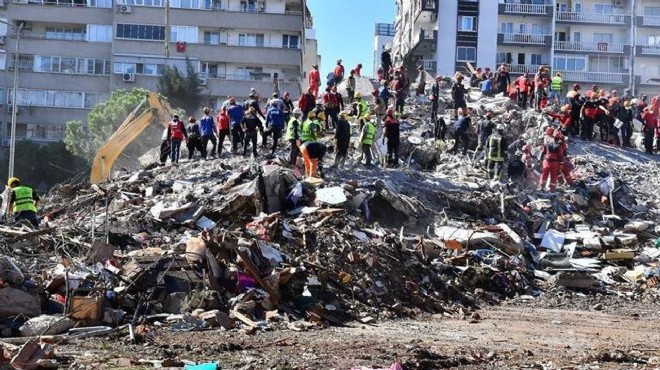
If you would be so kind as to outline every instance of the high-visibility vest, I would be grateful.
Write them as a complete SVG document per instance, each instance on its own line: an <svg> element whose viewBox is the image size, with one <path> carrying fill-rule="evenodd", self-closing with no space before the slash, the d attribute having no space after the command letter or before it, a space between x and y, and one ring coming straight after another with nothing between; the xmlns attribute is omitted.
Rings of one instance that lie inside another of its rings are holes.
<svg viewBox="0 0 660 370"><path fill-rule="evenodd" d="M554 91L560 91L562 86L563 81L561 77L557 76L556 76L552 78L551 89Z"/></svg>
<svg viewBox="0 0 660 370"><path fill-rule="evenodd" d="M492 134L489 139L488 146L488 160L496 162L504 162L504 155L502 145L502 136L498 134Z"/></svg>
<svg viewBox="0 0 660 370"><path fill-rule="evenodd" d="M183 131L184 127L183 123L180 121L171 121L169 125L171 138L174 139L183 139L184 135Z"/></svg>
<svg viewBox="0 0 660 370"><path fill-rule="evenodd" d="M33 191L31 188L24 186L20 186L13 189L15 198L13 209L13 213L18 213L24 211L30 211L37 212L37 208L34 204L33 197Z"/></svg>
<svg viewBox="0 0 660 370"><path fill-rule="evenodd" d="M319 128L322 127L321 121L317 119L313 119L311 123L310 129L313 142L314 141L318 141L321 137Z"/></svg>
<svg viewBox="0 0 660 370"><path fill-rule="evenodd" d="M369 111L368 104L369 103L365 100L363 99L359 102L358 103L358 118L360 118Z"/></svg>
<svg viewBox="0 0 660 370"><path fill-rule="evenodd" d="M365 124L366 131L363 135L362 144L367 145L372 145L376 130L374 124L368 121Z"/></svg>
<svg viewBox="0 0 660 370"><path fill-rule="evenodd" d="M313 141L314 139L313 133L312 130L312 122L310 119L306 119L302 124L300 136L300 140L303 142L309 141Z"/></svg>
<svg viewBox="0 0 660 370"><path fill-rule="evenodd" d="M296 139L296 135L295 131L300 129L298 120L294 118L291 118L288 123L286 134L285 136L285 140L294 140Z"/></svg>

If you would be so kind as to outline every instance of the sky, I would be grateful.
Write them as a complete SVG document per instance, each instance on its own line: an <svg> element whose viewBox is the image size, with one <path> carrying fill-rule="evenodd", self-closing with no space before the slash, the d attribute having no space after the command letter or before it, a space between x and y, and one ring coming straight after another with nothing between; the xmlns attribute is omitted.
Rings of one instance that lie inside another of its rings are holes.
<svg viewBox="0 0 660 370"><path fill-rule="evenodd" d="M337 59L341 59L347 73L359 63L363 65L362 74L368 76L373 75L373 60L374 32L376 23L393 23L396 15L396 9L395 0L306 0L312 15L321 57L321 63L320 67L322 79L334 69ZM306 71L311 66L305 66Z"/></svg>

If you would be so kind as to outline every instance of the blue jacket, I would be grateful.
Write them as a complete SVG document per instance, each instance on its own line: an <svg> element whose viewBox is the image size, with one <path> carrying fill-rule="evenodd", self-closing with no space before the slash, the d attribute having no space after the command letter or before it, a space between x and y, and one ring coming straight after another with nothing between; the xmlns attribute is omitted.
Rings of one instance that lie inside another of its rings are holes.
<svg viewBox="0 0 660 370"><path fill-rule="evenodd" d="M271 107L267 112L266 123L265 122L266 127L270 127L270 126L278 128L284 128L284 116L283 112L275 107Z"/></svg>
<svg viewBox="0 0 660 370"><path fill-rule="evenodd" d="M386 101L391 98L392 98L392 95L387 87L384 87L380 93L380 97L384 100Z"/></svg>
<svg viewBox="0 0 660 370"><path fill-rule="evenodd" d="M453 127L455 131L461 131L459 132L465 131L469 128L470 124L470 121L465 117L461 117L455 122Z"/></svg>
<svg viewBox="0 0 660 370"><path fill-rule="evenodd" d="M489 92L492 88L492 82L489 78L482 83L482 87L481 91L484 92Z"/></svg>
<svg viewBox="0 0 660 370"><path fill-rule="evenodd" d="M199 127L201 132L201 136L213 136L214 134L214 119L209 116L205 116L200 119L199 123Z"/></svg>
<svg viewBox="0 0 660 370"><path fill-rule="evenodd" d="M232 126L240 125L243 120L245 111L243 106L241 105L230 105L227 110L227 114L229 118L230 122L230 126L234 127Z"/></svg>

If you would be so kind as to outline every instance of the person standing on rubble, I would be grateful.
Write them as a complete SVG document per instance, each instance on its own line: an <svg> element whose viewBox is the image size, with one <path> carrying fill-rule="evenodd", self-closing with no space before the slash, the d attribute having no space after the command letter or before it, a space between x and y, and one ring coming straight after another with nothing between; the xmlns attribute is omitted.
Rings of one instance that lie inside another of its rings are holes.
<svg viewBox="0 0 660 370"><path fill-rule="evenodd" d="M326 130L330 130L331 126L335 129L338 118L339 111L343 109L344 105L343 101L343 97L338 93L335 85L331 87L327 87L323 95L322 100L325 107L325 111L327 115L328 120L326 121L325 128ZM331 121L332 125L329 125Z"/></svg>
<svg viewBox="0 0 660 370"><path fill-rule="evenodd" d="M188 120L188 124L186 128L187 135L186 142L187 147L188 151L188 160L192 160L195 150L199 151L202 158L206 158L206 150L202 146L202 137L200 127L195 117L191 116Z"/></svg>
<svg viewBox="0 0 660 370"><path fill-rule="evenodd" d="M300 96L298 100L298 108L302 110L303 114L303 120L307 118L307 116L315 107L315 103L316 99L312 92L309 88L306 93Z"/></svg>
<svg viewBox="0 0 660 370"><path fill-rule="evenodd" d="M289 122L292 113L294 109L294 104L291 99L290 96L289 92L285 91L282 97L282 101L284 105L284 109L283 110L285 117L285 122Z"/></svg>
<svg viewBox="0 0 660 370"><path fill-rule="evenodd" d="M345 163L347 157L350 144L351 132L351 127L350 123L346 120L346 112L342 111L339 115L339 119L336 126L334 139L337 150L336 149L335 159L333 167L336 167L340 165L343 167Z"/></svg>
<svg viewBox="0 0 660 370"><path fill-rule="evenodd" d="M642 121L643 125L642 132L644 140L645 153L653 155L653 147L654 133L657 138L658 136L658 118L654 110L650 107L645 107L642 116Z"/></svg>
<svg viewBox="0 0 660 370"><path fill-rule="evenodd" d="M354 76L356 71L352 70L351 70L348 78L346 87L348 98L349 103L352 103L355 99L356 81Z"/></svg>
<svg viewBox="0 0 660 370"><path fill-rule="evenodd" d="M321 84L320 73L318 69L318 65L314 63L311 70L310 70L308 78L309 82L309 89L313 95L315 99L318 97L319 88Z"/></svg>
<svg viewBox="0 0 660 370"><path fill-rule="evenodd" d="M416 90L416 96L420 96L424 95L425 90L426 86L426 74L427 74L422 65L419 65L417 69L419 74L418 80L419 80Z"/></svg>
<svg viewBox="0 0 660 370"><path fill-rule="evenodd" d="M623 123L622 124L620 130L622 141L621 145L624 147L632 147L631 143L631 139L633 132L633 125L634 113L632 109L630 100L625 100L623 108L618 110L616 118Z"/></svg>
<svg viewBox="0 0 660 370"><path fill-rule="evenodd" d="M641 95L639 100L638 98L635 103L632 105L634 105L635 113L635 118L639 120L640 121L642 120L642 116L645 111L645 109L648 105L647 100L647 95Z"/></svg>
<svg viewBox="0 0 660 370"><path fill-rule="evenodd" d="M559 167L559 175L563 176L565 182L570 185L573 184L574 181L571 174L573 167L571 163L568 158L568 146L566 142L565 137L560 130L555 130L553 135L555 140L559 142L560 147L559 160L560 158Z"/></svg>
<svg viewBox="0 0 660 370"><path fill-rule="evenodd" d="M180 149L182 141L187 138L187 133L184 124L179 120L179 116L175 114L171 122L169 123L167 137L171 144L171 160L172 164L177 164L179 160L180 156Z"/></svg>
<svg viewBox="0 0 660 370"><path fill-rule="evenodd" d="M384 72L384 80L388 80L390 76L389 71L392 66L391 54L389 49L384 49L384 50L381 54L381 65Z"/></svg>
<svg viewBox="0 0 660 370"><path fill-rule="evenodd" d="M333 72L334 82L335 85L338 85L343 81L345 72L344 66L342 65L342 61L340 58L338 61L337 59L337 64Z"/></svg>
<svg viewBox="0 0 660 370"><path fill-rule="evenodd" d="M505 126L501 123L497 125L496 130L493 134L489 136L486 150L487 154L487 158L488 166L487 164L488 178L494 180L499 180L501 177L502 171L506 157L506 148L508 147L504 133Z"/></svg>
<svg viewBox="0 0 660 370"><path fill-rule="evenodd" d="M362 77L361 74L361 70L363 67L361 63L358 63L356 67L352 70L357 77Z"/></svg>
<svg viewBox="0 0 660 370"><path fill-rule="evenodd" d="M36 192L31 188L21 184L20 179L16 177L13 177L8 180L7 185L11 190L8 202L8 209L12 212L15 222L19 222L21 220L26 220L30 222L35 229L39 229L39 220L37 216L37 206L40 199Z"/></svg>
<svg viewBox="0 0 660 370"><path fill-rule="evenodd" d="M386 115L386 112L388 108L385 102L380 96L378 89L377 88L372 91L372 96L374 97L375 103L374 112L376 116L376 128L382 128L382 123Z"/></svg>
<svg viewBox="0 0 660 370"><path fill-rule="evenodd" d="M547 88L550 83L550 79L547 73L546 74L547 69L543 66L539 66L538 72L536 74L534 79L535 105L536 112L540 112L546 107L543 105L547 104Z"/></svg>
<svg viewBox="0 0 660 370"><path fill-rule="evenodd" d="M573 90L567 94L567 101L571 108L571 120L572 124L571 128L571 134L575 135L579 134L581 126L580 121L580 117L584 101L579 91L580 91L581 87L577 84L573 84Z"/></svg>
<svg viewBox="0 0 660 370"><path fill-rule="evenodd" d="M492 79L485 79L481 84L481 90L482 96L490 97L494 97L495 92L493 89L493 83Z"/></svg>
<svg viewBox="0 0 660 370"><path fill-rule="evenodd" d="M585 102L580 113L580 116L582 120L580 135L581 139L590 141L593 137L593 131L594 123L596 122L599 110L598 105L598 94L593 92L591 99L586 101Z"/></svg>
<svg viewBox="0 0 660 370"><path fill-rule="evenodd" d="M527 104L529 97L529 93L531 89L531 83L529 79L529 73L525 71L525 73L516 79L514 83L517 92L518 98L518 103L519 107L523 109L527 109Z"/></svg>
<svg viewBox="0 0 660 370"><path fill-rule="evenodd" d="M432 104L431 111L431 122L436 122L438 114L439 103L440 87L440 81L442 78L442 76L436 76L434 83L431 88L431 92L430 99Z"/></svg>
<svg viewBox="0 0 660 370"><path fill-rule="evenodd" d="M389 84L384 83L381 90L379 95L383 100L386 107L389 107L389 100L394 97L393 96L390 91L388 85Z"/></svg>
<svg viewBox="0 0 660 370"><path fill-rule="evenodd" d="M552 191L556 190L561 160L561 146L554 136L554 130L549 126L546 131L546 135L542 149L542 155L543 159L542 172L539 184L539 190L544 190L546 186L549 176L550 180L550 190Z"/></svg>
<svg viewBox="0 0 660 370"><path fill-rule="evenodd" d="M372 166L372 154L371 150L374 140L376 133L376 127L373 123L371 114L367 113L364 117L364 124L361 130L359 141L362 147L363 154L366 158L366 166Z"/></svg>
<svg viewBox="0 0 660 370"><path fill-rule="evenodd" d="M546 113L550 118L555 119L559 121L559 128L566 137L572 130L572 116L571 107L568 103L560 108L560 114L550 113Z"/></svg>
<svg viewBox="0 0 660 370"><path fill-rule="evenodd" d="M401 75L398 71L394 73L393 89L395 94L395 111L399 113L399 114L403 114L405 104L406 92L405 83Z"/></svg>
<svg viewBox="0 0 660 370"><path fill-rule="evenodd" d="M454 105L454 119L458 118L458 112L460 108L463 117L467 117L467 108L465 95L466 91L465 87L463 83L464 76L459 73L455 76L456 82L452 85L451 93Z"/></svg>
<svg viewBox="0 0 660 370"><path fill-rule="evenodd" d="M216 118L216 130L218 134L218 139L217 154L218 158L222 153L224 145L225 138L230 138L230 122L229 118L227 114L227 107L222 107L219 114Z"/></svg>
<svg viewBox="0 0 660 370"><path fill-rule="evenodd" d="M477 160L479 155L485 148L488 143L488 139L493 133L495 126L492 120L492 112L487 112L482 119L478 121L476 126L477 134L477 147L474 153L473 161ZM488 156L486 156L486 164L488 167Z"/></svg>
<svg viewBox="0 0 660 370"><path fill-rule="evenodd" d="M243 156L247 158L247 151L251 142L252 144L252 153L254 158L258 158L257 147L257 134L259 131L263 131L263 126L261 120L257 117L256 113L256 109L253 107L249 107L246 115L245 115L241 124L244 135Z"/></svg>
<svg viewBox="0 0 660 370"><path fill-rule="evenodd" d="M399 162L400 133L400 121L395 116L395 111L390 107L386 112L386 116L384 122L385 129L382 141L384 145L387 138L387 164L394 167L398 166Z"/></svg>
<svg viewBox="0 0 660 370"><path fill-rule="evenodd" d="M289 162L291 166L296 165L299 152L299 143L301 139L300 132L300 120L302 116L303 112L299 108L295 108L292 112L292 116L287 123L287 126L285 138L291 145Z"/></svg>
<svg viewBox="0 0 660 370"><path fill-rule="evenodd" d="M550 98L553 103L558 105L561 104L562 96L563 96L562 92L563 86L563 80L560 72L557 72L555 76L551 79L551 94Z"/></svg>
<svg viewBox="0 0 660 370"><path fill-rule="evenodd" d="M308 141L314 141L317 136L316 131L318 130L316 122L316 113L312 110L303 121L300 127L300 140L303 144Z"/></svg>
<svg viewBox="0 0 660 370"><path fill-rule="evenodd" d="M251 91L251 92L248 98L244 103L244 108L246 111L251 107L253 107L257 116L261 117L262 120L265 120L265 117L263 113L260 108L258 99L260 98L256 92L257 91Z"/></svg>
<svg viewBox="0 0 660 370"><path fill-rule="evenodd" d="M199 124L199 128L201 133L201 146L203 149L202 156L205 160L207 156L207 146L210 140L212 144L212 148L210 154L212 157L216 157L217 142L216 138L217 132L214 122L214 120L210 115L210 108L204 106L203 110L204 116L200 120Z"/></svg>
<svg viewBox="0 0 660 370"><path fill-rule="evenodd" d="M369 108L368 103L365 98L364 100L362 97L362 93L358 92L355 97L355 99L357 103L357 116L358 118L362 118L364 116L369 112Z"/></svg>
<svg viewBox="0 0 660 370"><path fill-rule="evenodd" d="M507 64L503 63L497 71L496 80L497 89L498 93L504 93L506 94L508 86L511 84L511 80L510 75L507 68Z"/></svg>
<svg viewBox="0 0 660 370"><path fill-rule="evenodd" d="M458 148L462 141L463 147L462 155L464 156L467 155L469 143L469 132L471 123L471 119L468 115L464 115L459 118L455 123L453 129L453 134L455 141L454 145L450 151L450 153L456 155L458 151Z"/></svg>
<svg viewBox="0 0 660 370"><path fill-rule="evenodd" d="M232 153L236 154L238 150L238 145L240 142L243 146L244 138L244 132L242 128L242 124L245 114L245 110L243 106L236 103L236 99L232 97L229 102L229 106L227 108L227 114L229 118L231 134L232 144Z"/></svg>
<svg viewBox="0 0 660 370"><path fill-rule="evenodd" d="M170 156L171 147L171 143L169 138L168 136L169 126L163 130L161 141L160 152L160 162L161 166L165 165L167 160Z"/></svg>
<svg viewBox="0 0 660 370"><path fill-rule="evenodd" d="M326 145L317 141L308 141L300 144L300 151L303 157L305 166L305 176L308 178L322 176L323 163L323 159L327 150Z"/></svg>
<svg viewBox="0 0 660 370"><path fill-rule="evenodd" d="M273 137L273 142L271 150L271 155L275 155L279 141L282 136L282 132L285 126L284 113L277 106L273 105L270 108L267 113L265 125L268 130ZM263 140L264 142L264 147L266 144L266 139L264 136Z"/></svg>

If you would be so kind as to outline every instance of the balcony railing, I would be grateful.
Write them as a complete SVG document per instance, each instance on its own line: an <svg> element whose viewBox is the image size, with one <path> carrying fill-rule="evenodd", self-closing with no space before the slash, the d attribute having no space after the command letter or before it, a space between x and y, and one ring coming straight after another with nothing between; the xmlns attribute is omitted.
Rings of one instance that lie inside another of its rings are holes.
<svg viewBox="0 0 660 370"><path fill-rule="evenodd" d="M529 72L530 74L534 74L538 70L540 65L526 64L512 64L514 65L509 65L509 69L508 67L510 73L519 74L524 74L525 72Z"/></svg>
<svg viewBox="0 0 660 370"><path fill-rule="evenodd" d="M503 36L503 42L506 43L525 44L546 45L546 37L549 35L537 34L526 34L508 33L504 33Z"/></svg>
<svg viewBox="0 0 660 370"><path fill-rule="evenodd" d="M420 63L419 63L423 68L423 69L427 71L431 71L435 72L437 69L437 61L433 60L420 60Z"/></svg>
<svg viewBox="0 0 660 370"><path fill-rule="evenodd" d="M577 42L559 41L555 41L555 50L564 51L586 52L605 53L624 53L624 44L610 43L591 43Z"/></svg>
<svg viewBox="0 0 660 370"><path fill-rule="evenodd" d="M660 55L660 46L642 46L641 49L642 49L641 52L642 55Z"/></svg>
<svg viewBox="0 0 660 370"><path fill-rule="evenodd" d="M624 83L624 76L626 76L626 73L620 72L597 72L575 71L561 71L562 78L567 81L577 82L594 83L605 83L620 84Z"/></svg>
<svg viewBox="0 0 660 370"><path fill-rule="evenodd" d="M660 78L656 75L657 76L650 75L646 75L648 76L639 76L640 82L641 84L646 85L650 85L659 86L660 84Z"/></svg>
<svg viewBox="0 0 660 370"><path fill-rule="evenodd" d="M625 18L628 14L608 14L592 13L572 12L568 12L558 11L556 15L556 21L564 21L580 23L594 23L617 24L625 24Z"/></svg>
<svg viewBox="0 0 660 370"><path fill-rule="evenodd" d="M213 73L200 72L198 75L199 78L222 79L226 80L239 81L258 81L271 82L273 81L271 73L265 73L261 74L257 73L248 75L242 74ZM285 78L278 78L278 82L297 83L301 81L301 77L289 77Z"/></svg>
<svg viewBox="0 0 660 370"><path fill-rule="evenodd" d="M520 4L506 3L505 6L505 13L511 13L534 14L543 15L547 14L547 5L533 4Z"/></svg>
<svg viewBox="0 0 660 370"><path fill-rule="evenodd" d="M642 24L645 26L660 26L660 16L643 16L642 19Z"/></svg>

